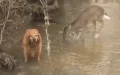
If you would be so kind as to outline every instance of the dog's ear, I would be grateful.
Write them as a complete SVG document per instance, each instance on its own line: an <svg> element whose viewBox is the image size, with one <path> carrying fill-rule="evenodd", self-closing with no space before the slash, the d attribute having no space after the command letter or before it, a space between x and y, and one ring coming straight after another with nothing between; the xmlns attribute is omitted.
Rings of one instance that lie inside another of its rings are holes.
<svg viewBox="0 0 120 75"><path fill-rule="evenodd" d="M28 30L26 30L23 41L23 43L28 43L30 35L30 31Z"/></svg>
<svg viewBox="0 0 120 75"><path fill-rule="evenodd" d="M39 38L38 39L40 42L41 40L41 36L38 31L38 34L37 34Z"/></svg>

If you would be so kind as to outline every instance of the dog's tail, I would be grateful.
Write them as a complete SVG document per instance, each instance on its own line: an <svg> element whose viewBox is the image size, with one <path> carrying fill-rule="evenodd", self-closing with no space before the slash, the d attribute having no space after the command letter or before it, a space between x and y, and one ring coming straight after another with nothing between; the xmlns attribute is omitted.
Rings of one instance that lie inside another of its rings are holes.
<svg viewBox="0 0 120 75"><path fill-rule="evenodd" d="M110 17L105 13L103 16L103 18L108 19L109 21Z"/></svg>

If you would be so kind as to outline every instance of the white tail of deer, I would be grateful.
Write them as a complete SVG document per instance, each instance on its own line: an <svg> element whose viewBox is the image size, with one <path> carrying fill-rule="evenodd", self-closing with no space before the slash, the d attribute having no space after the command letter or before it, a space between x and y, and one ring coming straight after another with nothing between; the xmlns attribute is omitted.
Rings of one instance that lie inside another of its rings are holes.
<svg viewBox="0 0 120 75"><path fill-rule="evenodd" d="M110 18L108 15L104 14L103 18L107 19L111 19Z"/></svg>

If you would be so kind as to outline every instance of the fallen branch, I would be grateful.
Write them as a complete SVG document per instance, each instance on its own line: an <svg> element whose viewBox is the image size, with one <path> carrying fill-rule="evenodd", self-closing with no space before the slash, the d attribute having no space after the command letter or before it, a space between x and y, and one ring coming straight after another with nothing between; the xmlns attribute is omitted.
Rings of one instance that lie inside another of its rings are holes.
<svg viewBox="0 0 120 75"><path fill-rule="evenodd" d="M50 55L51 50L50 52L50 41L49 37L48 28L50 26L48 14L47 5L47 0L44 1L44 2L41 0L40 1L41 3L44 9L43 8L44 14L45 26L46 28L45 29L47 41L47 49L48 55L50 62L50 64L53 71L53 69Z"/></svg>

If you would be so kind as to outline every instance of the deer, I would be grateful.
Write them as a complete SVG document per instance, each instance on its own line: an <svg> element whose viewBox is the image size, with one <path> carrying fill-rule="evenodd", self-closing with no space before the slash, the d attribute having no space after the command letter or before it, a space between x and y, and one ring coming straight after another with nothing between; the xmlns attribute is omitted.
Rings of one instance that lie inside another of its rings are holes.
<svg viewBox="0 0 120 75"><path fill-rule="evenodd" d="M97 5L93 5L83 10L75 20L68 25L64 27L63 34L63 39L70 38L70 37L81 38L84 34L85 30L86 32L87 26L90 22L91 24L92 22L92 24L94 27L94 37L97 38L100 36L100 32L104 24L104 19L103 21L104 18L109 20L110 18L102 7ZM101 26L97 32L96 29L96 22L102 23L101 24Z"/></svg>

